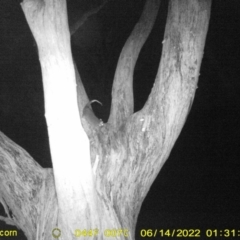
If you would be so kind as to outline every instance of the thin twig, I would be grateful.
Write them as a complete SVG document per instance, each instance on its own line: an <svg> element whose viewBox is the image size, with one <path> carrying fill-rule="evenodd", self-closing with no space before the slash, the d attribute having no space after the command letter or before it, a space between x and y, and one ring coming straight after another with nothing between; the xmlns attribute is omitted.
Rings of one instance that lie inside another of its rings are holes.
<svg viewBox="0 0 240 240"><path fill-rule="evenodd" d="M88 18L94 14L95 14L101 10L109 0L104 0L104 2L99 6L83 14L83 15L70 29L70 34L72 35L85 23Z"/></svg>

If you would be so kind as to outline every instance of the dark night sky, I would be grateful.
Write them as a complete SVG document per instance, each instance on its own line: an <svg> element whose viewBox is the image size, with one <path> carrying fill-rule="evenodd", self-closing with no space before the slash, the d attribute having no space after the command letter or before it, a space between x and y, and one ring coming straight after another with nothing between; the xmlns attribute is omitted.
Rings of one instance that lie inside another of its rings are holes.
<svg viewBox="0 0 240 240"><path fill-rule="evenodd" d="M231 228L240 229L240 196L239 192L240 180L239 174L240 166L240 152L239 148L240 128L240 116L239 112L240 102L240 85L239 81L240 69L239 61L240 23L240 1L213 0L211 17L197 91L193 105L185 125L168 159L159 174L143 204L139 217L136 234L136 239L140 239L139 234L141 229L155 228L160 229L201 229L204 237L206 229L218 229ZM38 60L37 49L21 9L19 5L20 1L12 0L1 0L0 17L0 130L25 149L44 167L51 167L46 126L44 116L43 97L40 66ZM72 38L72 47L74 56L90 99L98 99L104 103L104 108L96 106L95 110L97 115L106 121L109 112L111 97L111 85L118 57L125 41L139 17L144 1L115 1L110 2L104 9L86 23ZM163 1L158 18L153 31L142 51L135 70L134 79L135 110L140 110L146 100L151 89L160 59L162 41L167 9L167 1ZM70 26L77 18L77 13L85 11L90 7L83 0L84 6L83 10L78 0L69 2L69 18Z"/></svg>

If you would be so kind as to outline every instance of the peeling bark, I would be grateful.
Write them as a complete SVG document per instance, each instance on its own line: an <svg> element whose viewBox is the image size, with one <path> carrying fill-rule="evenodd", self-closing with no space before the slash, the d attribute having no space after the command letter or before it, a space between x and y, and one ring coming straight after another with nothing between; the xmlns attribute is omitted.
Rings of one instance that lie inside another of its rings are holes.
<svg viewBox="0 0 240 240"><path fill-rule="evenodd" d="M0 179L3 184L0 187L0 200L3 205L8 216L8 220L23 229L28 239L51 239L51 230L56 226L60 228L62 232L60 239L75 239L77 229L92 229L91 235L87 232L84 238L104 239L104 231L108 229L122 229L121 234L107 239L134 239L134 232L138 214L142 203L151 185L167 158L184 124L195 94L203 53L210 15L211 0L172 0L169 4L169 10L163 43L162 57L152 91L143 109L133 114L133 100L132 85L133 71L139 52L151 30L156 17L159 0L148 0L140 19L124 47L120 56L114 80L112 95L112 106L109 122L94 130L86 123L89 141L82 127L80 119L82 110L87 101L87 97L81 83L76 87L74 66L70 48L70 36L67 23L66 4L65 0L25 0L22 7L38 46L43 78L46 116L53 166L54 182L51 170L44 170L23 150L2 134L0 134ZM9 215L8 206L12 211L14 218Z"/></svg>
<svg viewBox="0 0 240 240"><path fill-rule="evenodd" d="M39 230L39 235L43 233L46 238L43 239L51 239L51 231L56 226L57 216L57 201L52 170L53 169L44 169L24 150L0 132L0 202L4 207L7 217L1 217L0 219L11 225L15 225L23 231L28 239L40 239L42 238L37 238L37 227ZM11 210L11 214L9 213L9 209Z"/></svg>

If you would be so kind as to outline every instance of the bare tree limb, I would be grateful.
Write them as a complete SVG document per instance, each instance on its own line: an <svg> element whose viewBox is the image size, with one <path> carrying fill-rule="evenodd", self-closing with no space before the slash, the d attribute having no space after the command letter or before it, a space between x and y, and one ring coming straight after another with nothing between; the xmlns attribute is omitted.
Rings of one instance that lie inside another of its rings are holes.
<svg viewBox="0 0 240 240"><path fill-rule="evenodd" d="M120 170L126 174L122 177L123 187L123 191L127 195L121 195L120 203L124 200L125 209L133 208L134 213L138 212L141 204L154 180L171 152L173 146L181 131L184 124L194 97L197 86L198 79L208 27L210 17L211 1L207 0L171 0L169 3L169 8L163 43L163 47L161 60L153 89L143 109L132 116L127 123L126 130L129 136L127 141L129 154L125 166ZM121 183L121 181L118 174L118 182ZM116 184L116 191L120 185ZM135 204L138 200L139 204Z"/></svg>
<svg viewBox="0 0 240 240"><path fill-rule="evenodd" d="M142 203L150 187L169 155L175 142L178 137L186 119L191 104L193 100L197 84L203 53L210 15L211 1L207 0L183 0L179 1L173 0L169 4L169 10L163 43L163 47L162 56L158 71L152 91L143 109L135 114L131 115L133 105L132 101L132 97L128 97L128 91L125 87L125 83L131 89L130 83L132 76L131 72L134 60L128 55L122 55L119 60L122 64L123 73L119 69L119 76L120 80L116 80L112 94L114 100L111 113L110 121L116 129L124 121L128 121L120 127L118 132L108 131L108 138L105 139L106 134L98 135L106 142L102 144L103 157L100 160L100 166L97 172L97 180L104 186L106 186L107 195L113 196L113 204L118 215L125 220L124 225L134 229L138 214ZM104 173L108 172L106 180ZM120 106L122 101L125 106ZM114 119L115 115L119 119ZM123 113L123 117L119 116Z"/></svg>
<svg viewBox="0 0 240 240"><path fill-rule="evenodd" d="M142 47L150 33L153 27L158 11L160 4L161 0L147 0L143 12L138 22L134 28L130 36L124 46L120 55L115 74L114 79L112 91L112 102L110 115L109 119L109 123L115 128L120 127L133 112L134 107L133 96L133 74L135 65L139 54Z"/></svg>
<svg viewBox="0 0 240 240"><path fill-rule="evenodd" d="M52 159L56 191L60 209L59 214L58 223L61 228L66 230L63 234L63 238L71 239L72 233L80 226L86 229L93 225L99 226L99 217L96 213L97 203L90 157L90 145L87 136L82 127L79 114L76 86L76 79L71 49L66 4L66 0L48 0L43 2L40 0L24 0L22 7L28 23L38 46L39 54L39 58L41 66L44 90L45 115L47 124L51 155Z"/></svg>
<svg viewBox="0 0 240 240"><path fill-rule="evenodd" d="M4 221L8 224L14 225L22 229L28 239L34 239L36 234L36 225L39 220L40 213L43 214L49 214L45 225L41 225L42 229L47 229L55 227L54 222L56 222L57 207L56 200L56 196L53 178L52 170L44 169L23 149L0 132L0 189L1 202L3 205L8 218L4 217L0 217L0 219ZM11 209L11 216L8 209Z"/></svg>

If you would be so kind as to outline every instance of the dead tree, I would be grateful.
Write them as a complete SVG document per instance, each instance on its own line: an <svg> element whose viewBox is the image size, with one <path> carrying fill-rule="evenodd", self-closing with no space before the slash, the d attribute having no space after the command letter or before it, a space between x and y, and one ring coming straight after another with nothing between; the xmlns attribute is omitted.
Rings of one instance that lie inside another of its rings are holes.
<svg viewBox="0 0 240 240"><path fill-rule="evenodd" d="M0 133L0 200L4 207L8 217L2 219L21 228L29 239L54 239L53 235L60 234L59 239L75 239L80 235L88 238L101 239L107 236L111 239L134 239L134 232L138 214L142 203L150 187L166 160L183 126L192 103L197 85L210 14L211 0L170 0L164 39L159 39L159 44L163 44L162 56L153 88L143 108L134 114L133 87L133 72L139 53L151 30L155 20L160 2L159 0L147 0L142 15L123 48L119 59L113 83L111 112L107 123L99 122L89 107L87 114L82 114L88 99L73 61L70 45L70 37L65 0L23 0L22 8L38 47L44 87L45 115L47 122L53 169L43 169L21 148L4 135ZM91 123L93 118L96 124Z"/></svg>

